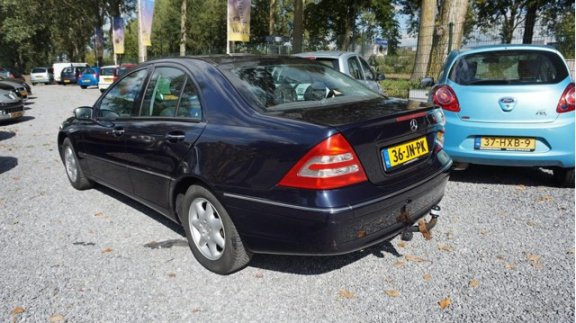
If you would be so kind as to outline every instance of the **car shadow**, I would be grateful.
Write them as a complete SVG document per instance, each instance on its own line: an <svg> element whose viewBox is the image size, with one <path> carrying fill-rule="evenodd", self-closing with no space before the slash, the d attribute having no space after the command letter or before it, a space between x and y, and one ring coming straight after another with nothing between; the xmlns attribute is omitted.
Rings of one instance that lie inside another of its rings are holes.
<svg viewBox="0 0 576 323"><path fill-rule="evenodd" d="M9 131L0 131L0 141L9 139L15 136L16 134L15 132Z"/></svg>
<svg viewBox="0 0 576 323"><path fill-rule="evenodd" d="M553 175L551 170L534 167L508 167L496 166L470 165L468 169L462 170L452 171L450 177L450 181L470 183L493 184L513 185L534 186L555 186L553 179Z"/></svg>
<svg viewBox="0 0 576 323"><path fill-rule="evenodd" d="M375 256L378 258L384 258L388 255L398 258L403 257L395 248L390 241L387 241L359 251L343 255L333 256L299 256L281 255L259 254L254 255L248 266L268 270L286 273L302 275L317 275L327 273L342 268L368 256Z"/></svg>
<svg viewBox="0 0 576 323"><path fill-rule="evenodd" d="M382 259L388 255L395 257L403 257L389 241L387 241L356 252L343 255L333 256L301 256L283 255L255 254L248 266L273 271L303 275L316 275L330 272L344 267L368 256L375 256ZM95 189L144 214L175 232L183 237L183 239L174 239L162 241L155 241L144 244L144 247L154 249L163 249L175 247L188 247L185 233L182 227L150 208L124 195L104 186L96 185Z"/></svg>
<svg viewBox="0 0 576 323"><path fill-rule="evenodd" d="M35 105L35 102L27 101L23 104L27 107L25 107L25 109L31 109L26 106Z"/></svg>
<svg viewBox="0 0 576 323"><path fill-rule="evenodd" d="M18 165L18 159L14 157L6 156L0 156L0 174L2 174L9 171L14 168Z"/></svg>
<svg viewBox="0 0 576 323"><path fill-rule="evenodd" d="M0 120L0 126L12 125L15 124L28 121L33 120L36 118L32 116L26 116L27 115L20 117L21 118L6 120Z"/></svg>
<svg viewBox="0 0 576 323"><path fill-rule="evenodd" d="M175 223L163 215L148 207L143 204L107 187L101 185L97 185L93 188L115 199L122 203L127 205L131 207L139 212L144 214L182 236L185 237L185 232L179 224Z"/></svg>

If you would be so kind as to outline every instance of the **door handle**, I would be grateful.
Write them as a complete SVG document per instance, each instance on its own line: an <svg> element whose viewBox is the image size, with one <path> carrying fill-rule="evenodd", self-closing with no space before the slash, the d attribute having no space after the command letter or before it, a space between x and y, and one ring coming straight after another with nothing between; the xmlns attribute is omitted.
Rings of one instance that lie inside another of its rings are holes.
<svg viewBox="0 0 576 323"><path fill-rule="evenodd" d="M116 128L112 130L112 134L117 137L124 135L125 132L124 128Z"/></svg>
<svg viewBox="0 0 576 323"><path fill-rule="evenodd" d="M177 132L172 132L174 133L169 133L164 137L170 142L175 142L182 141L186 138L185 134Z"/></svg>

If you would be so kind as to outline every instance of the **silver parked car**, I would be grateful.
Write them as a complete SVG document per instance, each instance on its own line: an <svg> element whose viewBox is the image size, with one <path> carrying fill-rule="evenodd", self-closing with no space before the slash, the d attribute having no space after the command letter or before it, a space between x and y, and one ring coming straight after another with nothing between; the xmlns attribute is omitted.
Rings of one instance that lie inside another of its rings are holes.
<svg viewBox="0 0 576 323"><path fill-rule="evenodd" d="M307 52L295 54L293 55L296 56L311 59L329 66L362 82L369 88L380 93L384 94L383 90L379 84L379 82L385 79L384 75L376 72L360 54L354 52L334 51L318 51L314 52Z"/></svg>

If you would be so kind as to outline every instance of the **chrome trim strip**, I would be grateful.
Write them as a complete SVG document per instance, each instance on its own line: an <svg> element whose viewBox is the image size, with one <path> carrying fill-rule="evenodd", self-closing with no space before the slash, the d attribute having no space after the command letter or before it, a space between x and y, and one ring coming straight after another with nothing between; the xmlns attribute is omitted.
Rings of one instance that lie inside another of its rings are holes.
<svg viewBox="0 0 576 323"><path fill-rule="evenodd" d="M449 162L444 168L430 176L400 191L372 200L364 202L351 206L336 208L321 208L307 207L268 200L260 198L230 193L224 193L224 196L237 199L254 202L283 207L300 210L332 214L343 212L373 204L378 203L384 200L403 193L412 189L428 181L442 173L446 172L451 166L453 162Z"/></svg>

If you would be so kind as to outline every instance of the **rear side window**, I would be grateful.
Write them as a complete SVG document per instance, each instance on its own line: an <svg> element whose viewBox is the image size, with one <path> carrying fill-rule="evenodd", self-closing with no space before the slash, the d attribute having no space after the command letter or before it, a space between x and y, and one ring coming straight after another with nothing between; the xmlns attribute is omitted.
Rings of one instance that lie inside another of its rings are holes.
<svg viewBox="0 0 576 323"><path fill-rule="evenodd" d="M353 57L348 59L348 66L350 74L354 78L359 80L363 80L364 78L363 79L361 68L358 61L355 57Z"/></svg>
<svg viewBox="0 0 576 323"><path fill-rule="evenodd" d="M464 56L457 60L453 66L449 74L449 79L452 81L462 85L505 85L534 84L553 84L558 83L567 77L569 73L561 57L552 52L532 50L510 50L508 51L499 51L476 53Z"/></svg>
<svg viewBox="0 0 576 323"><path fill-rule="evenodd" d="M337 59L329 58L318 58L314 59L318 62L319 62L336 70L339 70L338 60Z"/></svg>

